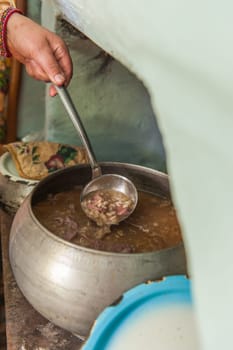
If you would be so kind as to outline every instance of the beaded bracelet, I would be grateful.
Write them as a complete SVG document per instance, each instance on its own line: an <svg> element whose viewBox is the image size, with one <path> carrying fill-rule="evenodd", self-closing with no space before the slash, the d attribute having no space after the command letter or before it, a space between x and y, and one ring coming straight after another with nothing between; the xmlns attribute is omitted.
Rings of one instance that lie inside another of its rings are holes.
<svg viewBox="0 0 233 350"><path fill-rule="evenodd" d="M12 56L7 46L7 25L8 21L12 14L17 13L23 14L22 11L14 7L9 7L6 9L1 13L0 14L0 56L9 57L11 57Z"/></svg>

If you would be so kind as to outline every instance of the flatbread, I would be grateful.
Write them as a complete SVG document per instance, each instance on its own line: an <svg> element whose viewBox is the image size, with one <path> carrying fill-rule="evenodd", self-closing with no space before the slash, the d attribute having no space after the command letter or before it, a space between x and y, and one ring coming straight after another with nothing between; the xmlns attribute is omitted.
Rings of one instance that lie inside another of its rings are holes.
<svg viewBox="0 0 233 350"><path fill-rule="evenodd" d="M34 142L16 142L5 145L4 146L10 153L16 168L20 176L24 178L37 180L41 180L49 174L59 169L78 164L84 164L88 163L88 158L87 153L83 147L66 145L64 144L50 142L44 141Z"/></svg>

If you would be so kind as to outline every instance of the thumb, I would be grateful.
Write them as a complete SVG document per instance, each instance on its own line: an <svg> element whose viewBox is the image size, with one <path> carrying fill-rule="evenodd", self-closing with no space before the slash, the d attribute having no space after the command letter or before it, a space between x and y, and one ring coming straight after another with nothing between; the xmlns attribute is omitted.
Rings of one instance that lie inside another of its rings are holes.
<svg viewBox="0 0 233 350"><path fill-rule="evenodd" d="M65 82L65 78L64 74L59 72L60 73L56 73L53 77L53 81L51 78L51 82L52 82L57 85L60 86L64 84Z"/></svg>
<svg viewBox="0 0 233 350"><path fill-rule="evenodd" d="M60 86L64 84L66 79L64 74L55 57L51 49L48 46L47 50L44 50L42 55L40 55L39 60L40 65L43 70L47 75L49 80L54 84Z"/></svg>

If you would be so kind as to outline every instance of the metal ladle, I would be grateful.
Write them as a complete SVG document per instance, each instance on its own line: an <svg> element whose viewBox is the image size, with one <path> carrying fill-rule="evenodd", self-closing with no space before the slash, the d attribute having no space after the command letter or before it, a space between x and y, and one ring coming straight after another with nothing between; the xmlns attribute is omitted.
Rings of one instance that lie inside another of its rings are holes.
<svg viewBox="0 0 233 350"><path fill-rule="evenodd" d="M118 222L122 221L132 214L137 204L138 199L138 195L137 190L133 183L127 178L123 176L116 174L106 174L102 175L102 172L100 167L96 160L93 150L80 117L67 90L64 86L60 87L56 87L58 93L69 116L75 128L78 132L85 147L89 158L90 164L92 171L92 180L86 185L82 191L80 198L82 209L86 212L82 204L87 195L94 191L103 190L113 190L117 192L121 192L130 199L133 204L127 212L127 214L119 218Z"/></svg>

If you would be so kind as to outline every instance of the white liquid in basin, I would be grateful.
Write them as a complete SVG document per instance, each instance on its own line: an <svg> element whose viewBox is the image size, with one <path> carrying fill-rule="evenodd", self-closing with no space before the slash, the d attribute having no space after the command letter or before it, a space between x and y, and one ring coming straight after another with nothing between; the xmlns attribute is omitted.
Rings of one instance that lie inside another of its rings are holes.
<svg viewBox="0 0 233 350"><path fill-rule="evenodd" d="M198 340L192 308L188 305L174 305L157 309L148 310L145 312L140 312L133 313L132 317L127 318L123 325L113 336L107 347L107 350L141 350L145 349L168 350L199 350Z"/></svg>

